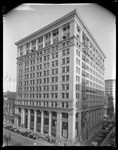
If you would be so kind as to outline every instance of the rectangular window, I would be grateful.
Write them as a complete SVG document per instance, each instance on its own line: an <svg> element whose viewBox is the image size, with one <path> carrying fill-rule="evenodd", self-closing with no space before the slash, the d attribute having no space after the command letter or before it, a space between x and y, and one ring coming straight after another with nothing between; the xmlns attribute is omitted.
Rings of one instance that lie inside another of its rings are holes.
<svg viewBox="0 0 118 150"><path fill-rule="evenodd" d="M65 90L65 84L62 84L62 90Z"/></svg>
<svg viewBox="0 0 118 150"><path fill-rule="evenodd" d="M69 75L66 75L66 81L69 81Z"/></svg>
<svg viewBox="0 0 118 150"><path fill-rule="evenodd" d="M66 58L66 63L69 63L69 57Z"/></svg>
<svg viewBox="0 0 118 150"><path fill-rule="evenodd" d="M66 48L66 54L69 55L70 51L69 47L67 50Z"/></svg>
<svg viewBox="0 0 118 150"><path fill-rule="evenodd" d="M69 84L66 84L66 90L69 90Z"/></svg>
<svg viewBox="0 0 118 150"><path fill-rule="evenodd" d="M55 79L55 82L58 82L58 77L56 75Z"/></svg>
<svg viewBox="0 0 118 150"><path fill-rule="evenodd" d="M66 93L66 98L69 98L69 93Z"/></svg>
<svg viewBox="0 0 118 150"><path fill-rule="evenodd" d="M66 66L66 72L69 72L69 66Z"/></svg>
<svg viewBox="0 0 118 150"><path fill-rule="evenodd" d="M58 93L55 93L55 98L58 98Z"/></svg>
<svg viewBox="0 0 118 150"><path fill-rule="evenodd" d="M80 52L77 48L76 51L76 55L80 57Z"/></svg>
<svg viewBox="0 0 118 150"><path fill-rule="evenodd" d="M54 61L52 61L52 67L54 67Z"/></svg>
<svg viewBox="0 0 118 150"><path fill-rule="evenodd" d="M55 74L58 74L58 68L55 68Z"/></svg>
<svg viewBox="0 0 118 150"><path fill-rule="evenodd" d="M65 58L62 59L62 64L65 64Z"/></svg>
<svg viewBox="0 0 118 150"><path fill-rule="evenodd" d="M57 92L58 89L58 85L55 85L55 89Z"/></svg>
<svg viewBox="0 0 118 150"><path fill-rule="evenodd" d="M52 59L56 58L54 56L55 53L52 53Z"/></svg>
<svg viewBox="0 0 118 150"><path fill-rule="evenodd" d="M65 93L62 93L62 98L65 98Z"/></svg>
<svg viewBox="0 0 118 150"><path fill-rule="evenodd" d="M54 93L51 93L51 98L54 98Z"/></svg>
<svg viewBox="0 0 118 150"><path fill-rule="evenodd" d="M62 102L62 107L64 107L64 102ZM64 94L63 92L62 94Z"/></svg>
<svg viewBox="0 0 118 150"><path fill-rule="evenodd" d="M54 69L50 70L52 71L52 76L54 73Z"/></svg>
<svg viewBox="0 0 118 150"><path fill-rule="evenodd" d="M62 76L62 81L65 81L65 76Z"/></svg>
<svg viewBox="0 0 118 150"><path fill-rule="evenodd" d="M62 67L62 73L65 73L65 67Z"/></svg>
<svg viewBox="0 0 118 150"><path fill-rule="evenodd" d="M54 77L51 77L52 83L54 82Z"/></svg>
<svg viewBox="0 0 118 150"><path fill-rule="evenodd" d="M62 56L65 56L65 50L62 50Z"/></svg>
<svg viewBox="0 0 118 150"><path fill-rule="evenodd" d="M58 66L58 60L55 61L55 66Z"/></svg>

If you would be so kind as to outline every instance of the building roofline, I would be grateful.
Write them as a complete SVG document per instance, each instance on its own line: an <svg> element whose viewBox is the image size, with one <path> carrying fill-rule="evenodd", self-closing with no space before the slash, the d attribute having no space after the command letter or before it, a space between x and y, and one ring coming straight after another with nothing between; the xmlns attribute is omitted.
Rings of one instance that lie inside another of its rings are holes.
<svg viewBox="0 0 118 150"><path fill-rule="evenodd" d="M52 26L61 21L62 20L63 20L71 15L76 14L78 18L82 24L84 28L85 28L87 32L90 36L93 41L99 49L106 59L106 56L96 41L94 37L90 31L85 23L77 10L78 9L74 9L74 10L70 12L62 17L56 20L42 28L32 33L27 36L16 42L15 41L15 45L18 45L28 38L29 38L45 30L51 26Z"/></svg>
<svg viewBox="0 0 118 150"><path fill-rule="evenodd" d="M95 38L91 32L90 31L86 24L77 10L75 8L75 11L77 15L78 19L79 19L83 26L86 30L89 35L93 41L97 46L101 52L104 56L106 59L106 56L103 51L100 47L98 43L96 42Z"/></svg>
<svg viewBox="0 0 118 150"><path fill-rule="evenodd" d="M117 79L106 79L105 82L108 81L115 81Z"/></svg>
<svg viewBox="0 0 118 150"><path fill-rule="evenodd" d="M75 10L71 11L71 12L56 20L49 24L38 30L23 38L15 43L15 45L18 45L19 44L26 39L32 36L33 36L38 33L43 32L41 31L45 30L51 26L52 26L57 23L66 18L75 13Z"/></svg>

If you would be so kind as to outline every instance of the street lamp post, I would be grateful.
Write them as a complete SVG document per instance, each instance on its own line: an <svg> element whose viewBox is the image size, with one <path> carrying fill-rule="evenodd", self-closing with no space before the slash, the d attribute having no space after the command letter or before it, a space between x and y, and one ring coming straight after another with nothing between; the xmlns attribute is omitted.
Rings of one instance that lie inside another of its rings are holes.
<svg viewBox="0 0 118 150"><path fill-rule="evenodd" d="M55 129L57 132L57 121L55 121ZM55 131L55 135L56 137L56 133Z"/></svg>

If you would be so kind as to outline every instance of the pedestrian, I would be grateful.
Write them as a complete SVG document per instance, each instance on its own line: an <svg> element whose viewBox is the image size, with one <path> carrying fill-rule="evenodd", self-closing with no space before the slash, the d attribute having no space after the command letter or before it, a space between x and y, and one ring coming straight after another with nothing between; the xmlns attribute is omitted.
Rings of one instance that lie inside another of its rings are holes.
<svg viewBox="0 0 118 150"><path fill-rule="evenodd" d="M11 139L11 133L9 133L9 143Z"/></svg>
<svg viewBox="0 0 118 150"><path fill-rule="evenodd" d="M33 144L36 145L36 143Z"/></svg>
<svg viewBox="0 0 118 150"><path fill-rule="evenodd" d="M7 136L5 133L5 144L7 140L7 138L6 140Z"/></svg>
<svg viewBox="0 0 118 150"><path fill-rule="evenodd" d="M8 139L9 141L8 137L6 137L6 142L8 147Z"/></svg>

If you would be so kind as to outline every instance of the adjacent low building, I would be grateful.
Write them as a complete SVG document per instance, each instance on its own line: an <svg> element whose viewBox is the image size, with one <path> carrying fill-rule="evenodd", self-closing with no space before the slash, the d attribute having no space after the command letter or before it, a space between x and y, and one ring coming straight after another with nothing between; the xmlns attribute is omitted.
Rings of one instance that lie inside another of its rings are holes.
<svg viewBox="0 0 118 150"><path fill-rule="evenodd" d="M14 120L15 108L15 104L16 92L6 92L3 96L3 122L6 123L10 123L14 124Z"/></svg>
<svg viewBox="0 0 118 150"><path fill-rule="evenodd" d="M42 134L48 134L56 138L56 140L69 142L70 143L74 142L75 140L79 142L85 142L91 137L96 126L102 122L104 118L104 102L105 94L104 73L105 71L104 64L106 56L101 49L82 20L76 9L66 15L43 28L16 42L17 48L17 95L15 103L15 122L16 126L20 126L29 130L38 132Z"/></svg>

